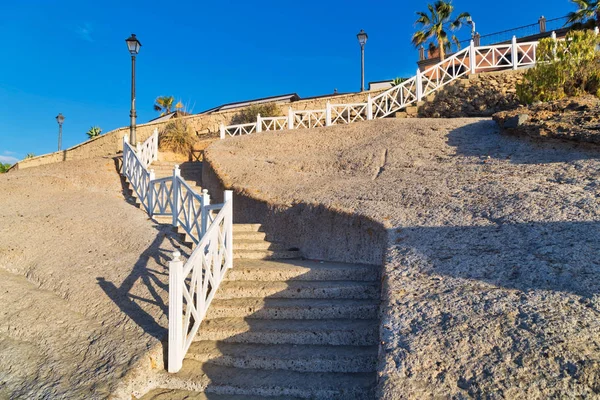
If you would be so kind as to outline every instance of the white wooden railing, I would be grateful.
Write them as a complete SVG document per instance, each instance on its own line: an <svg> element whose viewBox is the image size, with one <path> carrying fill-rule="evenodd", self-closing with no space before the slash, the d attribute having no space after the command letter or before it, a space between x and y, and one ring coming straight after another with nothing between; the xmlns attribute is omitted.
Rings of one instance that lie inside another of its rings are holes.
<svg viewBox="0 0 600 400"><path fill-rule="evenodd" d="M171 216L173 226L181 226L196 246L186 263L182 262L179 251L173 254L173 259L169 264L169 315L168 372L177 372L181 367L183 359L227 270L233 266L233 224L232 191L225 191L224 196L225 201L221 204L210 204L210 197L205 189L201 194L195 193L189 184L181 177L179 167L175 166L172 177L156 179L153 170L147 170L152 162L157 159L158 146L158 136L156 132L143 144L137 144L135 150L128 142L127 135L123 139L123 158L122 173L132 186L140 202L150 216Z"/></svg>
<svg viewBox="0 0 600 400"><path fill-rule="evenodd" d="M227 270L233 266L232 191L225 191L225 203L210 206L212 211L218 211L210 225L185 265L180 259L180 252L174 252L173 259L169 264L169 326L168 349L168 372L175 373L181 369L183 360L203 320L219 286L223 279Z"/></svg>
<svg viewBox="0 0 600 400"><path fill-rule="evenodd" d="M514 69L529 67L535 64L538 42L518 43L515 36L511 43L491 46L476 47L472 40L470 46L456 53L423 71L417 70L416 75L405 81L374 97L368 95L366 103L342 104L332 104L327 102L325 110L294 110L290 106L287 116L266 118L258 115L256 122L240 125L220 126L220 137L248 135L258 132L289 129L314 128L384 118L418 102L453 81L467 75L491 70Z"/></svg>

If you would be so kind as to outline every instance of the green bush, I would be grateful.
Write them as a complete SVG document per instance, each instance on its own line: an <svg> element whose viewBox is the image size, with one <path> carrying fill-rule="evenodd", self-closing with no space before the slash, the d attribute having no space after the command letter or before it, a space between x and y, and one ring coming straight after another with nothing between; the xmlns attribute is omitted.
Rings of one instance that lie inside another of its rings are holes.
<svg viewBox="0 0 600 400"><path fill-rule="evenodd" d="M186 121L181 119L176 118L169 122L165 127L163 131L159 133L159 145L160 149L165 149L177 153L187 155L189 154L195 141L195 134L192 128L188 125Z"/></svg>
<svg viewBox="0 0 600 400"><path fill-rule="evenodd" d="M261 104L252 105L243 109L233 116L232 120L232 124L239 124L256 123L258 114L262 117L276 117L282 115L280 110L275 103L267 103Z"/></svg>
<svg viewBox="0 0 600 400"><path fill-rule="evenodd" d="M85 133L88 135L89 139L92 139L101 135L102 131L103 130L99 127L97 126L93 126Z"/></svg>
<svg viewBox="0 0 600 400"><path fill-rule="evenodd" d="M12 164L4 163L0 163L0 173L4 173L6 172L10 169L11 165Z"/></svg>
<svg viewBox="0 0 600 400"><path fill-rule="evenodd" d="M568 96L577 96L586 93L597 95L600 87L600 57L596 49L600 41L593 31L573 31L568 33L564 41L554 41L548 38L540 40L537 50L537 65L525 73L523 82L517 86L517 96L522 103L529 104L538 101L552 101Z"/></svg>

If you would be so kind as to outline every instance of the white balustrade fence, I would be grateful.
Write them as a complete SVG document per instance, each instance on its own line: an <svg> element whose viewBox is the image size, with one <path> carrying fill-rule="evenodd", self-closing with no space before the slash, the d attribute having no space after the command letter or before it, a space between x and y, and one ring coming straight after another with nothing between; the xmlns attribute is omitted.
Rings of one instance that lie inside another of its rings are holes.
<svg viewBox="0 0 600 400"><path fill-rule="evenodd" d="M135 150L128 142L126 135L123 139L123 158L122 173L131 184L139 200L150 216L171 216L173 225L182 227L197 246L185 264L180 259L180 253L175 251L173 259L169 264L169 315L168 372L177 372L181 367L185 355L227 270L233 266L233 222L232 191L225 191L223 204L210 204L210 197L205 189L201 194L197 194L181 176L179 168L175 166L172 177L156 179L154 171L146 169L157 157L158 145L158 136L156 131L144 144L138 144Z"/></svg>
<svg viewBox="0 0 600 400"><path fill-rule="evenodd" d="M265 118L258 115L256 123L227 126L220 124L221 140L229 136L240 136L266 131L306 128L314 128L339 124L346 124L374 119L383 118L414 104L453 81L467 75L493 70L526 68L535 65L538 42L518 43L514 36L511 43L489 46L476 47L472 40L470 46L456 53L423 71L418 70L415 76L372 98L368 96L366 103L344 104L327 104L326 110L304 110L300 111L289 108L287 117L273 117ZM552 37L556 40L554 32Z"/></svg>
<svg viewBox="0 0 600 400"><path fill-rule="evenodd" d="M232 191L225 191L225 203L210 206L212 211L218 211L210 225L185 265L181 262L179 251L173 254L173 259L169 264L169 326L168 349L168 372L175 373L181 369L183 360L226 272L233 264L233 224Z"/></svg>

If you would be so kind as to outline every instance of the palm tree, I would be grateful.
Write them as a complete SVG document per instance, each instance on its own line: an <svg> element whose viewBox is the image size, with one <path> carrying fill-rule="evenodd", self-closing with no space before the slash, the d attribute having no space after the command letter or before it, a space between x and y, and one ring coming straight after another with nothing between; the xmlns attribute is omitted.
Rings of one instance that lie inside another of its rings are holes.
<svg viewBox="0 0 600 400"><path fill-rule="evenodd" d="M585 22L587 20L591 18L595 18L595 25L600 27L600 1L586 0L570 0L577 5L579 9L574 12L570 12L568 15L568 19L567 23Z"/></svg>
<svg viewBox="0 0 600 400"><path fill-rule="evenodd" d="M453 35L449 39L447 29L455 30L460 28L470 17L469 13L462 13L453 21L451 20L454 7L451 3L442 0L438 0L433 4L428 4L428 12L417 12L418 17L414 25L421 25L421 30L417 31L412 38L412 43L417 47L421 45L430 39L437 40L439 52L442 60L445 58L445 51L450 44L450 40L458 45L458 39Z"/></svg>
<svg viewBox="0 0 600 400"><path fill-rule="evenodd" d="M160 112L160 117L171 113L173 109L178 110L183 108L183 104L179 100L174 106L175 100L173 96L160 96L155 100L154 109L155 111Z"/></svg>
<svg viewBox="0 0 600 400"><path fill-rule="evenodd" d="M92 139L101 135L102 130L101 128L97 126L94 126L90 128L86 133L90 139Z"/></svg>

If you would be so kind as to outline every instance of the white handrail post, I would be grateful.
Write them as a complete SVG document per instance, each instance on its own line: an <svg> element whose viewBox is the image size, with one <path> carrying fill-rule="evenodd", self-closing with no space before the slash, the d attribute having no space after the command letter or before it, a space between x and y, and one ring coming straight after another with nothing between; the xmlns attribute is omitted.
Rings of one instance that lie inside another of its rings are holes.
<svg viewBox="0 0 600 400"><path fill-rule="evenodd" d="M554 60L556 60L557 48L557 42L556 44L557 39L556 32L552 30L551 37L554 43L553 44L553 51L552 49Z"/></svg>
<svg viewBox="0 0 600 400"><path fill-rule="evenodd" d="M515 70L517 69L519 60L518 59L518 54L517 39L515 35L513 35L511 45L512 65L512 69Z"/></svg>
<svg viewBox="0 0 600 400"><path fill-rule="evenodd" d="M201 215L201 225L200 240L204 236L208 228L208 214L210 211L206 209L210 204L210 196L207 189L203 189L202 192Z"/></svg>
<svg viewBox="0 0 600 400"><path fill-rule="evenodd" d="M470 67L470 74L475 74L476 72L476 52L475 45L473 40L471 40L470 43L469 57Z"/></svg>
<svg viewBox="0 0 600 400"><path fill-rule="evenodd" d="M141 143L139 142L137 142L136 147L136 153L141 159Z"/></svg>
<svg viewBox="0 0 600 400"><path fill-rule="evenodd" d="M158 161L158 138L159 140L158 133L158 129L156 128L155 127L153 135L154 137L153 156L153 161Z"/></svg>
<svg viewBox="0 0 600 400"><path fill-rule="evenodd" d="M288 110L288 129L294 129L294 113L291 107L289 107Z"/></svg>
<svg viewBox="0 0 600 400"><path fill-rule="evenodd" d="M154 195L153 197L154 187L153 182L156 178L154 169L150 169L149 173L148 192L148 213L151 218L153 216L154 204Z"/></svg>
<svg viewBox="0 0 600 400"><path fill-rule="evenodd" d="M175 165L173 170L172 193L173 198L172 205L172 224L174 227L178 227L179 201L179 189L180 191L179 184L180 170L178 165Z"/></svg>
<svg viewBox="0 0 600 400"><path fill-rule="evenodd" d="M370 93L367 98L367 104L366 111L367 115L366 116L367 120L372 120L373 118L373 103Z"/></svg>
<svg viewBox="0 0 600 400"><path fill-rule="evenodd" d="M327 101L326 104L326 126L331 126L332 120L331 110L331 106L330 101Z"/></svg>
<svg viewBox="0 0 600 400"><path fill-rule="evenodd" d="M421 101L423 96L422 77L421 73L419 69L417 69L416 76L416 87L417 101L419 102Z"/></svg>
<svg viewBox="0 0 600 400"><path fill-rule="evenodd" d="M595 36L596 34L597 36L600 32L600 30L598 26L597 25L594 29Z"/></svg>
<svg viewBox="0 0 600 400"><path fill-rule="evenodd" d="M258 133L262 132L262 119L260 113L258 113L257 116L256 128L256 132Z"/></svg>
<svg viewBox="0 0 600 400"><path fill-rule="evenodd" d="M122 174L126 176L127 168L127 154L128 148L126 144L128 144L128 136L126 135L124 136L123 137L123 143L122 162Z"/></svg>
<svg viewBox="0 0 600 400"><path fill-rule="evenodd" d="M221 123L220 126L220 139L225 139L225 127L223 123Z"/></svg>
<svg viewBox="0 0 600 400"><path fill-rule="evenodd" d="M226 206L230 207L230 212L226 213L224 224L225 222L226 238L227 263L226 268L233 268L233 191L227 189L224 193L224 199Z"/></svg>
<svg viewBox="0 0 600 400"><path fill-rule="evenodd" d="M169 262L169 300L168 323L168 373L176 373L182 368L183 354L183 340L184 336L183 327L183 263L180 259L180 251L174 251L172 261Z"/></svg>

